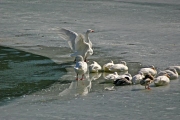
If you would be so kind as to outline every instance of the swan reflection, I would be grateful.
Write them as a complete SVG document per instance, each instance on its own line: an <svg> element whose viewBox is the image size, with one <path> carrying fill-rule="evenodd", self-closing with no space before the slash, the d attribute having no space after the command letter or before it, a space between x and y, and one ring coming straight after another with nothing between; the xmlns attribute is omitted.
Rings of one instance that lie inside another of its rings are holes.
<svg viewBox="0 0 180 120"><path fill-rule="evenodd" d="M72 96L70 95L76 96L80 95L85 96L90 92L91 88L92 85L91 80L87 79L89 80L85 79L87 80L80 80L76 81L78 80L73 80L70 84L70 86L61 92L60 91L59 96Z"/></svg>

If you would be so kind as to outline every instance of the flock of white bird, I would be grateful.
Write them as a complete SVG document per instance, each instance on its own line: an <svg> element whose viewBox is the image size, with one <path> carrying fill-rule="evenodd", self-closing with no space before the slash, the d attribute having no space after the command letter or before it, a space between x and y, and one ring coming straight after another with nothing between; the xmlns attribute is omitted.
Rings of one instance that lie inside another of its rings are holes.
<svg viewBox="0 0 180 120"><path fill-rule="evenodd" d="M88 66L87 61L87 57L93 54L92 43L89 38L88 34L94 32L94 30L88 29L85 35L81 34L77 34L76 32L67 29L61 28L59 31L60 36L65 40L67 40L69 45L73 52L70 57L75 57L75 60L76 64L74 67L74 69L77 75L76 80L79 80L78 76L81 75L83 76L80 79L81 80L85 79L84 78L85 73L90 72L95 72L93 73L102 72L106 72L111 73L104 77L104 78L111 81L117 86L127 85L138 84L144 85L146 90L151 88L149 87L152 82L156 86L164 86L169 84L171 80L178 79L180 72L180 66L170 66L166 69L158 72L157 71L153 65L146 68L141 68L137 74L133 76L130 76L132 75L128 73L128 67L125 61L121 61L120 63L115 64L112 60L108 63L105 64L101 67L96 61L92 61L94 62ZM121 75L117 74L121 72L125 72L125 74Z"/></svg>

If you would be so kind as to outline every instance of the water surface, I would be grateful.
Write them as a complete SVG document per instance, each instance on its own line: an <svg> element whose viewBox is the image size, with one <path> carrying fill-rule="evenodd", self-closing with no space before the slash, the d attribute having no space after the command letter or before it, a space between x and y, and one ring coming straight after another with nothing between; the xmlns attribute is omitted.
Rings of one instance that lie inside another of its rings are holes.
<svg viewBox="0 0 180 120"><path fill-rule="evenodd" d="M89 36L92 40L94 52L93 56L89 57L89 64L94 60L99 62L102 65L112 60L117 63L121 60L127 61L129 72L133 75L137 73L140 68L145 66L154 65L158 71L162 70L171 65L180 65L179 57L180 53L179 33L180 31L180 4L179 0L163 1L165 0L150 0L146 1L138 0L115 0L111 1L105 0L98 0L94 1L84 0L77 1L71 0L53 0L49 1L45 0L25 0L21 1L17 0L1 0L0 5L0 22L1 26L0 31L0 61L0 103L0 119L5 120L14 120L21 119L25 120L40 119L48 120L71 119L77 119L81 120L88 119L108 120L111 119L115 120L124 119L154 119L162 120L167 119L180 120L179 105L180 84L179 79L171 81L168 86L160 87L155 87L151 85L151 90L144 90L144 86L139 85L115 87L115 91L108 91L103 88L114 86L111 82L106 82L103 76L107 73L91 74L87 75L87 79L83 81L75 81L75 73L73 69L73 58L70 58L71 51L68 46L67 42L60 38L54 28L64 27L80 33L84 32L90 28L96 31Z"/></svg>

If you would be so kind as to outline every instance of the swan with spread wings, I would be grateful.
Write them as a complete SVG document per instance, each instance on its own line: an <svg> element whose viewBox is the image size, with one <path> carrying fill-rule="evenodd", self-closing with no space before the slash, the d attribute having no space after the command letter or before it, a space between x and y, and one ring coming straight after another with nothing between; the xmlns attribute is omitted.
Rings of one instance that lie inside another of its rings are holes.
<svg viewBox="0 0 180 120"><path fill-rule="evenodd" d="M75 56L80 55L85 59L83 60L87 61L87 57L93 54L92 43L89 38L89 33L91 33L95 31L90 29L88 29L85 34L86 35L81 34L77 34L76 32L66 29L62 28L59 31L59 35L65 40L67 40L69 45L71 49L74 53L71 54L71 57L77 57Z"/></svg>

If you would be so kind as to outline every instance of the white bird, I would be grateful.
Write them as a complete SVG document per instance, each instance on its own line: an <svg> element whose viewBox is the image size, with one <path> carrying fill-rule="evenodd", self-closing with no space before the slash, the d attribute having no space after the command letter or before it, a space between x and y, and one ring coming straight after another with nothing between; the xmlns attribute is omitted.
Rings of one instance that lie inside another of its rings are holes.
<svg viewBox="0 0 180 120"><path fill-rule="evenodd" d="M128 69L127 65L125 61L121 61L119 64L115 64L109 68L109 71L114 72L121 72L128 71Z"/></svg>
<svg viewBox="0 0 180 120"><path fill-rule="evenodd" d="M117 78L117 79L126 78L130 81L132 80L132 75L129 73L125 73L127 74L119 75Z"/></svg>
<svg viewBox="0 0 180 120"><path fill-rule="evenodd" d="M135 84L139 84L142 79L143 81L144 76L145 77L143 73L141 72L137 74L132 77L132 83Z"/></svg>
<svg viewBox="0 0 180 120"><path fill-rule="evenodd" d="M170 66L167 68L165 69L171 69L172 68L176 69L177 72L180 76L180 66Z"/></svg>
<svg viewBox="0 0 180 120"><path fill-rule="evenodd" d="M112 72L108 69L114 65L113 61L111 60L110 62L103 65L103 68L104 72Z"/></svg>
<svg viewBox="0 0 180 120"><path fill-rule="evenodd" d="M76 64L74 68L75 71L77 75L76 80L78 80L78 75L81 74L82 76L83 77L79 80L83 80L84 75L87 71L88 69L86 61L85 63L82 56L78 55L77 57L76 55L75 61L76 59Z"/></svg>
<svg viewBox="0 0 180 120"><path fill-rule="evenodd" d="M144 74L144 75L151 74L153 76L157 75L157 72L154 66L153 65L147 68L141 68L139 72L140 74L140 72Z"/></svg>
<svg viewBox="0 0 180 120"><path fill-rule="evenodd" d="M94 62L90 65L89 66L89 72L91 72L96 73L102 69L102 68L96 61L92 61Z"/></svg>
<svg viewBox="0 0 180 120"><path fill-rule="evenodd" d="M162 76L160 75L164 74L165 71L169 76L169 78L170 80L177 79L179 76L176 70L177 69L171 68L170 69L162 71L159 72L157 76Z"/></svg>
<svg viewBox="0 0 180 120"><path fill-rule="evenodd" d="M118 73L116 72L112 73L114 74L109 74L103 78L107 79L105 80L109 80L113 81L119 77Z"/></svg>
<svg viewBox="0 0 180 120"><path fill-rule="evenodd" d="M161 74L163 74L159 76L154 79L154 82L155 86L164 86L169 84L170 82L169 76L170 77L166 72L162 72Z"/></svg>
<svg viewBox="0 0 180 120"><path fill-rule="evenodd" d="M93 54L92 43L90 40L88 35L90 35L88 34L94 32L94 30L88 29L86 33L85 34L85 35L75 33L77 32L71 31L63 28L62 27L59 31L59 35L65 40L67 40L69 45L71 49L74 53L70 55L72 56L70 57L76 57L77 55L81 55L84 59L86 61L88 56L92 55Z"/></svg>

